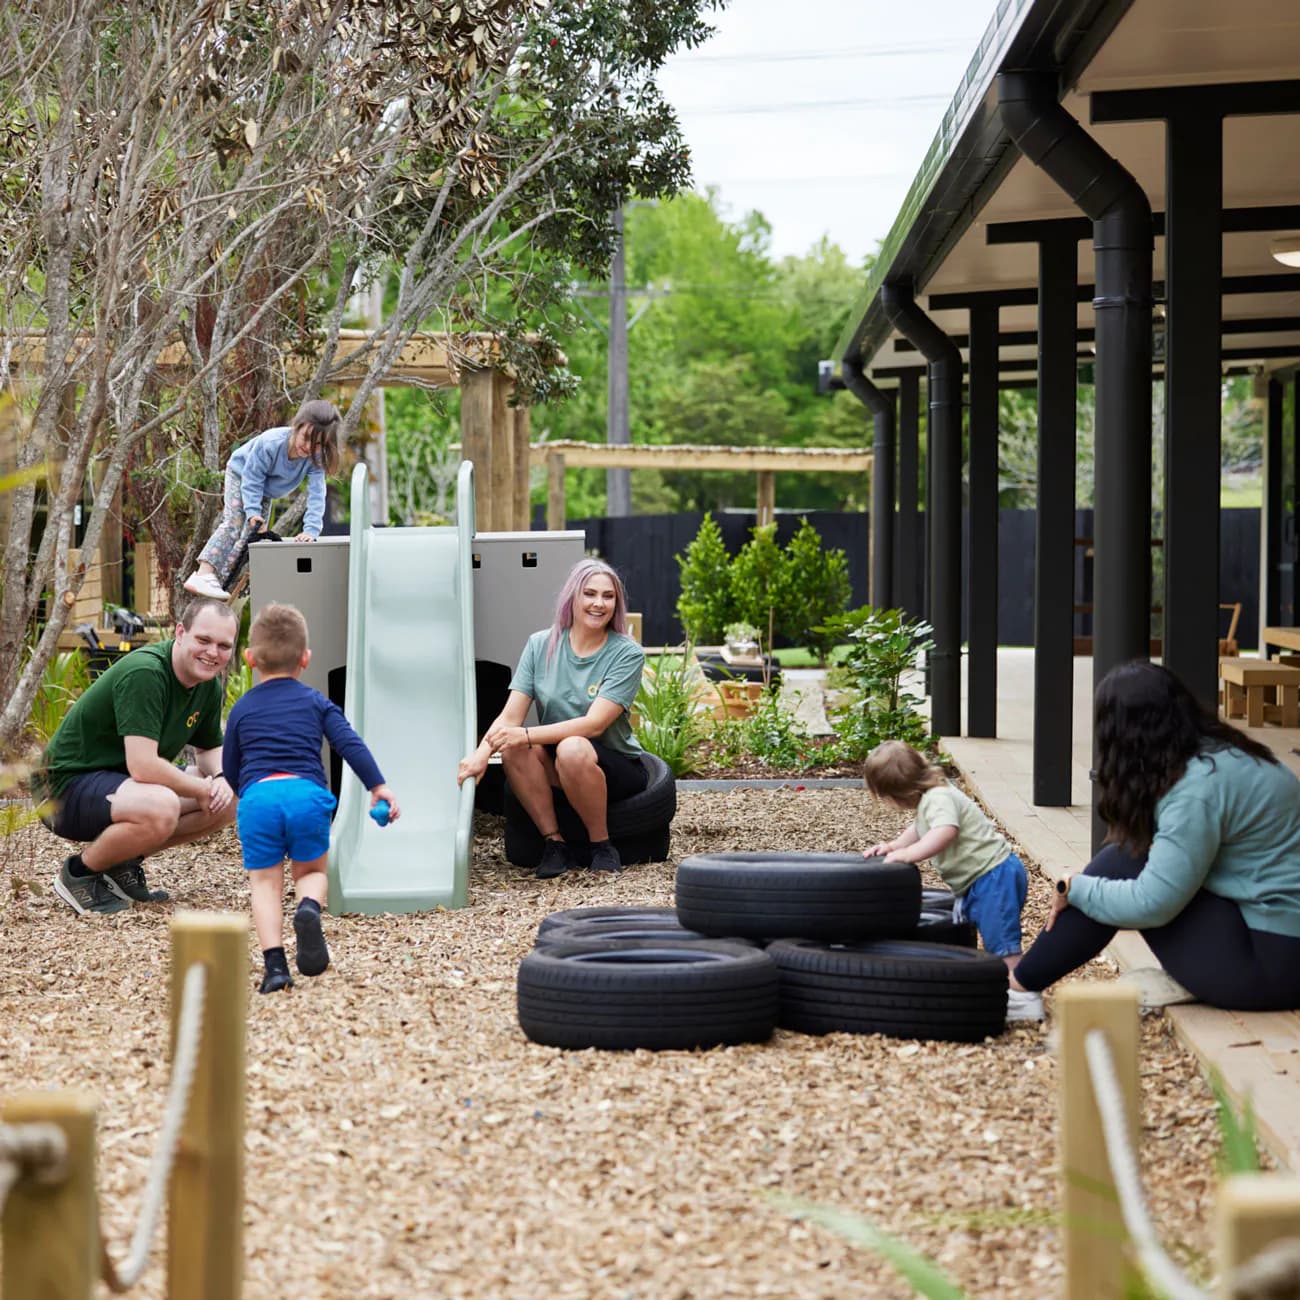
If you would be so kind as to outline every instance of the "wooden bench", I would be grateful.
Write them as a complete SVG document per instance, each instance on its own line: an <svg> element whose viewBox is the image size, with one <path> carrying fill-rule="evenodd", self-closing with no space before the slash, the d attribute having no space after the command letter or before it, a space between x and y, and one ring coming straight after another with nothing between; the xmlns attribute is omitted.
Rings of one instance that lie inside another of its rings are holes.
<svg viewBox="0 0 1300 1300"><path fill-rule="evenodd" d="M1272 721L1286 727L1300 727L1300 667L1237 657L1220 659L1220 675L1223 685L1223 701L1225 717L1231 718L1245 716L1248 727L1258 727Z"/></svg>

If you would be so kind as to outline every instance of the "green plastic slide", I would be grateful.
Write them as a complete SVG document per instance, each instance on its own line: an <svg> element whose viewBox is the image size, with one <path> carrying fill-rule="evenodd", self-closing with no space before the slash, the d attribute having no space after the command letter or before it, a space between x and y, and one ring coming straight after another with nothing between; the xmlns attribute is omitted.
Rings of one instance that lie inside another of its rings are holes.
<svg viewBox="0 0 1300 1300"><path fill-rule="evenodd" d="M369 816L370 796L350 769L345 769L329 854L329 906L334 913L397 913L466 905L474 802L474 782L456 786L457 762L476 745L472 585L473 475L471 462L461 463L457 484L457 525L448 527L380 528L371 527L367 467L358 464L352 479L346 701L346 715L373 752L401 807L400 819L382 828Z"/></svg>

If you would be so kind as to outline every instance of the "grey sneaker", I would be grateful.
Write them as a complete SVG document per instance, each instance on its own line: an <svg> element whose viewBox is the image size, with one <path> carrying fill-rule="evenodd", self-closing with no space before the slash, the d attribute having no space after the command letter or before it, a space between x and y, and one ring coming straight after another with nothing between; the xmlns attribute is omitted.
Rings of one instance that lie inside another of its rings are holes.
<svg viewBox="0 0 1300 1300"><path fill-rule="evenodd" d="M566 841L546 839L543 852L535 871L536 878L549 879L555 878L574 868L576 864Z"/></svg>
<svg viewBox="0 0 1300 1300"><path fill-rule="evenodd" d="M128 910L131 904L111 889L102 874L97 873L82 877L70 875L69 864L71 859L67 859L55 879L54 892L78 914L110 914Z"/></svg>
<svg viewBox="0 0 1300 1300"><path fill-rule="evenodd" d="M102 873L106 885L118 897L129 902L162 902L170 899L166 890L151 890L148 885L142 867L143 858L135 858L109 868Z"/></svg>
<svg viewBox="0 0 1300 1300"><path fill-rule="evenodd" d="M590 864L591 870L615 873L621 872L623 868L620 856L616 848L610 840L605 840L592 845Z"/></svg>

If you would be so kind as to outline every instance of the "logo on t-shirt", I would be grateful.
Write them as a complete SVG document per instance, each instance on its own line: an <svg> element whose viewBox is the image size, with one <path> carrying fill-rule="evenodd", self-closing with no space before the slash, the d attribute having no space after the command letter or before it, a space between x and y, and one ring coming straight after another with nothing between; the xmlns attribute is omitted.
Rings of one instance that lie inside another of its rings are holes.
<svg viewBox="0 0 1300 1300"><path fill-rule="evenodd" d="M196 711L186 719L186 728L192 730L196 724L200 716L200 711Z"/></svg>
<svg viewBox="0 0 1300 1300"><path fill-rule="evenodd" d="M604 679L600 679L600 680L588 686L587 691L589 697L594 699L598 694Z"/></svg>

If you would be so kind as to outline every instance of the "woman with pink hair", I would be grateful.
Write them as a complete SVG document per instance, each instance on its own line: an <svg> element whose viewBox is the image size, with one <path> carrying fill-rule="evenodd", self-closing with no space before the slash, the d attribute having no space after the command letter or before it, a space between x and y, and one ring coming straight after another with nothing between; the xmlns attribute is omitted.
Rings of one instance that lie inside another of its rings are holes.
<svg viewBox="0 0 1300 1300"><path fill-rule="evenodd" d="M607 805L644 790L648 776L639 759L642 752L630 725L630 711L641 681L645 653L627 633L626 598L621 580L608 564L588 557L571 568L558 598L554 623L529 638L514 675L505 707L488 729L476 750L460 762L457 781L484 776L490 755L500 752L510 787L546 841L535 875L551 879L577 866L571 850L559 829L553 791L559 787L583 822L591 842L591 869L618 872L622 863L607 830ZM536 705L538 725L524 725L532 705Z"/></svg>

